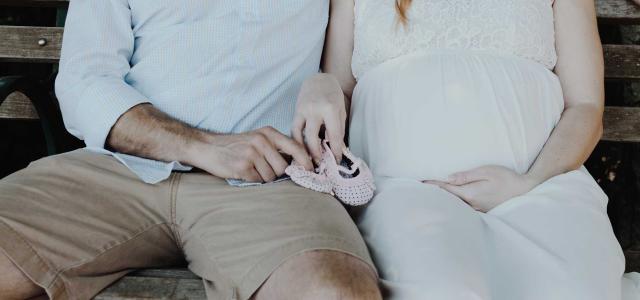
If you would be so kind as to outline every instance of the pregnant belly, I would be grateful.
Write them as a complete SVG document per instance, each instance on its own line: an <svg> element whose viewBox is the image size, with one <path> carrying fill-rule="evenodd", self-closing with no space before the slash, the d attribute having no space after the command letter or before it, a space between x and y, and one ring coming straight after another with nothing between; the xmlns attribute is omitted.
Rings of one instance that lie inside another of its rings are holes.
<svg viewBox="0 0 640 300"><path fill-rule="evenodd" d="M526 172L539 153L558 120L563 109L563 96L557 77L541 65L521 58L481 53L450 52L441 53L413 54L389 61L371 70L360 79L353 96L350 135L350 146L352 151L366 160L376 176L404 177L418 179L443 179L453 172L462 171L483 165L496 164L511 168L521 173Z"/></svg>

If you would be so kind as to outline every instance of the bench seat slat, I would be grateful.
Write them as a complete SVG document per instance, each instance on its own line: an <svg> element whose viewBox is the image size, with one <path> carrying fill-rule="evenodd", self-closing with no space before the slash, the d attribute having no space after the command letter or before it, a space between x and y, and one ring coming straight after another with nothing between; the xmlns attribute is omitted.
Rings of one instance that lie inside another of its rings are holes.
<svg viewBox="0 0 640 300"><path fill-rule="evenodd" d="M124 300L153 299L176 299L207 300L202 280L198 279L162 278L152 277L139 277L127 276L107 288L94 298L96 300L111 300L115 299Z"/></svg>
<svg viewBox="0 0 640 300"><path fill-rule="evenodd" d="M130 274L129 276L142 277L168 278L189 279L201 279L189 270L185 268L166 268L164 269L143 269Z"/></svg>

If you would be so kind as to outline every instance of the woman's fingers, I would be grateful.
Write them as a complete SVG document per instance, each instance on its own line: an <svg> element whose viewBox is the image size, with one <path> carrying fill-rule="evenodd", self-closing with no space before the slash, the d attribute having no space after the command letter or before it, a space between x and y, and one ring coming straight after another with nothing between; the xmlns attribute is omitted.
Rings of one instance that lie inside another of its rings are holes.
<svg viewBox="0 0 640 300"><path fill-rule="evenodd" d="M302 145L304 145L304 135L303 135L305 127L305 119L299 115L296 115L293 122L292 127L292 136L296 142L297 142Z"/></svg>
<svg viewBox="0 0 640 300"><path fill-rule="evenodd" d="M444 183L438 186L441 187L441 188L457 196L466 202L469 197L467 196L468 192L468 186L461 186Z"/></svg>
<svg viewBox="0 0 640 300"><path fill-rule="evenodd" d="M344 143L344 135L345 131L344 127L344 123L340 121L340 116L335 116L332 118L325 119L325 125L324 123L326 129L325 136L328 140L333 154L334 154L337 163L340 163L342 161L342 157L343 151L346 146Z"/></svg>
<svg viewBox="0 0 640 300"><path fill-rule="evenodd" d="M442 185L444 185L448 184L447 182L435 180L424 180L423 183L428 184L436 185L437 186L442 187Z"/></svg>
<svg viewBox="0 0 640 300"><path fill-rule="evenodd" d="M467 184L478 181L486 180L490 177L490 173L488 169L483 167L478 168L467 171L455 173L449 176L447 180L447 183L458 186Z"/></svg>
<svg viewBox="0 0 640 300"><path fill-rule="evenodd" d="M318 162L322 159L322 146L321 141L319 135L322 124L321 120L312 119L308 119L305 125L305 129L304 134L306 142L310 152L314 159Z"/></svg>
<svg viewBox="0 0 640 300"><path fill-rule="evenodd" d="M474 183L463 185L455 185L444 183L445 184L438 185L443 189L458 197L474 209L476 210L480 210L478 205L477 200L474 195L480 194L480 188L479 184Z"/></svg>

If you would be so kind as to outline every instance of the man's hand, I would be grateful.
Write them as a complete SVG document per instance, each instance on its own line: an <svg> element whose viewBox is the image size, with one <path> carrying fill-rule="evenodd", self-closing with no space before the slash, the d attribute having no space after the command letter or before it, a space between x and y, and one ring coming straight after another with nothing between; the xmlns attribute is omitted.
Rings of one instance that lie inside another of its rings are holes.
<svg viewBox="0 0 640 300"><path fill-rule="evenodd" d="M483 212L487 212L504 202L510 199L524 194L528 192L540 183L526 175L522 175L502 166L485 166L468 171L458 173L451 175L447 181L425 181L425 183L434 184L444 189L457 196L467 203L476 210Z"/></svg>
<svg viewBox="0 0 640 300"><path fill-rule="evenodd" d="M320 161L322 154L322 147L319 134L323 125L325 129L325 138L328 140L333 153L337 160L340 161L342 157L342 152L345 147L344 140L347 116L345 100L345 96L339 83L334 76L320 73L314 76L306 81L302 86L297 103L296 112L292 128L292 134L295 140L300 144L304 144L306 139L306 144L315 161Z"/></svg>
<svg viewBox="0 0 640 300"><path fill-rule="evenodd" d="M218 177L240 179L251 182L271 182L284 173L288 163L283 157L283 153L289 155L310 171L313 167L311 159L303 145L284 135L271 127L266 127L251 132L233 135L218 135L212 134L200 142L195 143L188 150L187 163Z"/></svg>

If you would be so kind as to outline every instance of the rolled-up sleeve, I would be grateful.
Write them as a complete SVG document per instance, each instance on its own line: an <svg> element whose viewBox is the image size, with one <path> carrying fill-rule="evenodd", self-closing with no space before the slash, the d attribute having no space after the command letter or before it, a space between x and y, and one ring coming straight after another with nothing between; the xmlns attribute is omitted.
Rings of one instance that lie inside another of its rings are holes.
<svg viewBox="0 0 640 300"><path fill-rule="evenodd" d="M111 129L121 115L134 106L148 102L147 98L126 82L125 78L130 70L130 60L134 50L134 37L132 28L131 13L127 0L72 0L70 4L63 40L59 72L55 85L56 94L59 100L66 128L70 133L84 140L88 147L104 148L106 139Z"/></svg>

